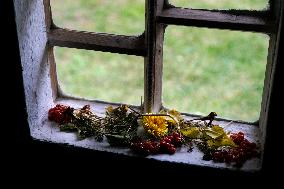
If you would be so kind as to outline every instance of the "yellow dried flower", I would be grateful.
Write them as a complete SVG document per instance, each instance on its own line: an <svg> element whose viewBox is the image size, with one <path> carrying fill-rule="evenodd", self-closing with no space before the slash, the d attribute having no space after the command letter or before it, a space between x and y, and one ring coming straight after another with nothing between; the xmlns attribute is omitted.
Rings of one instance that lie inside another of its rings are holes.
<svg viewBox="0 0 284 189"><path fill-rule="evenodd" d="M150 134L158 138L160 138L164 136L168 133L168 126L167 121L165 117L165 116L147 115L148 116L143 116L143 126L145 131Z"/></svg>
<svg viewBox="0 0 284 189"><path fill-rule="evenodd" d="M180 113L181 112L176 111L178 110L173 109L169 111L169 114L173 116L176 120L181 121L183 120L183 118Z"/></svg>
<svg viewBox="0 0 284 189"><path fill-rule="evenodd" d="M110 113L113 111L113 107L112 106L108 106L106 109L107 112Z"/></svg>

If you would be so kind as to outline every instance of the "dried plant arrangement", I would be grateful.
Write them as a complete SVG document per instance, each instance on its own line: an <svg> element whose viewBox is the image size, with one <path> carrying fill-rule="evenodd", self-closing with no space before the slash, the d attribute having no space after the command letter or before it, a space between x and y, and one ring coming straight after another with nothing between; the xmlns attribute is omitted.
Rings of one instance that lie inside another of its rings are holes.
<svg viewBox="0 0 284 189"><path fill-rule="evenodd" d="M240 167L249 159L259 156L259 149L257 144L246 139L244 132L231 133L225 131L219 124L214 124L214 120L218 113L212 112L204 117L187 120L177 110L168 110L164 109L157 113L143 113L132 108L126 105L121 105L115 108L110 106L106 109L104 117L101 117L92 112L90 106L86 104L83 108L76 109L66 105L59 104L48 110L48 120L56 122L61 131L73 131L78 133L79 140L89 137L94 137L99 143L105 138L110 145L128 148L134 153L143 156L162 154L167 154L172 155L179 151L180 148L186 148L189 154L195 146L204 153L203 160L212 160L215 162L224 162L229 165Z"/></svg>

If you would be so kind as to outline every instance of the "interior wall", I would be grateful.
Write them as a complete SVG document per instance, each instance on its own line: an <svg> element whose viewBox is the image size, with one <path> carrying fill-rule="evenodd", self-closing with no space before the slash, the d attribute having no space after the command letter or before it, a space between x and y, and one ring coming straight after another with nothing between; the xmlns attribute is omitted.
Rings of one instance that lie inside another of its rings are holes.
<svg viewBox="0 0 284 189"><path fill-rule="evenodd" d="M31 131L32 137L38 138L37 135L40 135L41 129L38 127L43 126L47 116L47 111L53 104L50 76L50 66L47 57L47 38L45 22L43 0L14 0L15 18L16 22L21 62L23 73L22 75L24 83L24 88L28 118L29 126Z"/></svg>

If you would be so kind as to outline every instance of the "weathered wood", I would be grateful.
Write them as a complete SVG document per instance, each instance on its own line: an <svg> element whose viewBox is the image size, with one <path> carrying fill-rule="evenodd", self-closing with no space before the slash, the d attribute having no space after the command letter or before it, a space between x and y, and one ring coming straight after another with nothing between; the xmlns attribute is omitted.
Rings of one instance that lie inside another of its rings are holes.
<svg viewBox="0 0 284 189"><path fill-rule="evenodd" d="M163 45L165 29L165 25L161 24L157 24L156 27L156 38L155 59L155 63L154 67L155 71L154 88L154 101L153 108L154 112L159 112L162 106L162 88L163 82L162 84L163 76Z"/></svg>
<svg viewBox="0 0 284 189"><path fill-rule="evenodd" d="M144 112L147 113L153 112L157 112L161 109L162 89L162 80L163 56L162 58L163 52L163 47L164 31L165 29L163 24L158 24L156 21L156 14L162 11L163 7L164 0L146 0L146 17L145 42L147 45L147 55L145 59L144 96Z"/></svg>
<svg viewBox="0 0 284 189"><path fill-rule="evenodd" d="M126 54L130 55L145 56L146 54L146 49L144 41L144 35L138 36L129 36L117 35L101 33L97 33L81 31L70 30L66 29L57 28L51 30L48 34L48 41L51 46L56 46L74 48L82 49L93 50L108 52Z"/></svg>
<svg viewBox="0 0 284 189"><path fill-rule="evenodd" d="M270 35L269 47L268 52L267 62L265 76L264 85L261 108L259 124L262 137L261 135L262 138L266 138L266 130L268 130L267 125L268 114L270 110L269 111L269 106L271 103L271 98L274 79L278 59L280 53L279 45L281 33L281 31L283 36L283 32L281 28L281 23L283 23L284 12L284 5L283 1L279 0L274 0L272 5L272 14L271 16L275 18L277 24L277 32ZM264 145L264 143L261 144Z"/></svg>
<svg viewBox="0 0 284 189"><path fill-rule="evenodd" d="M51 84L52 96L54 100L58 97L58 82L56 68L56 64L55 60L53 47L48 47L47 51L48 55L48 60L50 67L50 78Z"/></svg>
<svg viewBox="0 0 284 189"><path fill-rule="evenodd" d="M53 25L52 16L51 8L50 4L50 0L43 0L44 10L45 15L44 15L45 17L46 31L49 32L52 25Z"/></svg>
<svg viewBox="0 0 284 189"><path fill-rule="evenodd" d="M155 8L155 4L153 0L146 0L145 9L145 20L146 24L145 25L145 42L147 45L147 55L144 60L144 113L148 113L152 112L154 100L153 95L154 97L154 54L155 34L155 25L154 18L155 18L154 14Z"/></svg>
<svg viewBox="0 0 284 189"><path fill-rule="evenodd" d="M274 32L275 28L274 22L268 18L268 13L262 11L260 12L254 11L245 13L241 11L231 11L201 10L191 9L172 7L168 7L161 12L157 16L157 21L160 23L175 25L179 25L192 26L213 28L226 29L236 30L249 31L269 33Z"/></svg>
<svg viewBox="0 0 284 189"><path fill-rule="evenodd" d="M264 149L262 160L262 170L266 172L271 176L271 174L279 164L282 158L279 154L279 148L275 148L280 144L278 139L282 137L283 126L283 94L282 90L283 86L283 60L284 36L283 26L284 24L284 4L283 0L271 0L272 6L272 16L276 18L276 20L279 25L278 33L271 36L269 47L268 66L267 64L263 95L262 100L262 105L260 118L260 130L262 141L262 149Z"/></svg>

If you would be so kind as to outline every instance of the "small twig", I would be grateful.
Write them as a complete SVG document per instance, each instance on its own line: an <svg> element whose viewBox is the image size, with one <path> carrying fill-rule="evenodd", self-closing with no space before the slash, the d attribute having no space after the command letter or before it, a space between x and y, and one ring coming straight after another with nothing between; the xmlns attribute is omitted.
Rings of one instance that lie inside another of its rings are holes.
<svg viewBox="0 0 284 189"><path fill-rule="evenodd" d="M131 107L127 107L134 112L139 115L140 115L142 114L132 108Z"/></svg>

